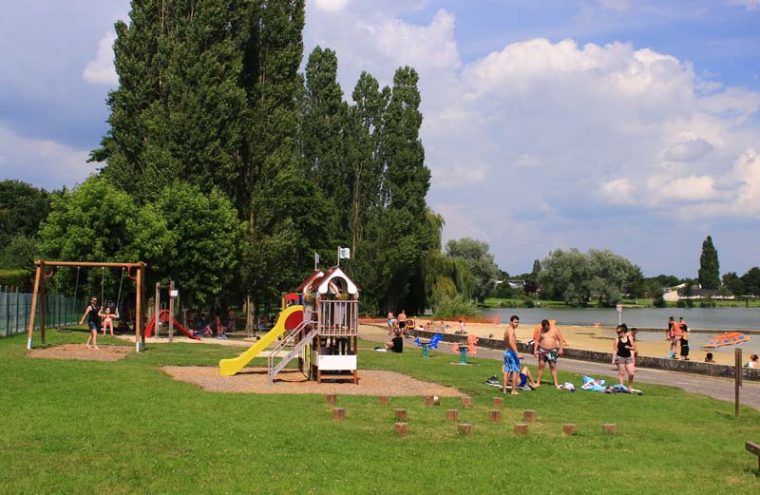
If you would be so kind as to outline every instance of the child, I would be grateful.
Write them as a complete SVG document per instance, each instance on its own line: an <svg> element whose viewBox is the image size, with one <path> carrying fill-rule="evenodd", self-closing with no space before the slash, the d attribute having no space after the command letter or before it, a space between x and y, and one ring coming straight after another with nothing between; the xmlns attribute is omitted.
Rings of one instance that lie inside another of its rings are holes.
<svg viewBox="0 0 760 495"><path fill-rule="evenodd" d="M714 357L712 352L711 352L706 353L706 354L704 362L707 363L715 363Z"/></svg>
<svg viewBox="0 0 760 495"><path fill-rule="evenodd" d="M113 320L119 319L119 315L118 308L116 308L116 312L112 315L110 306L106 308L104 313L102 306L98 314L102 321L102 330L104 337L106 334L106 330L109 330L111 336L114 336L114 329Z"/></svg>

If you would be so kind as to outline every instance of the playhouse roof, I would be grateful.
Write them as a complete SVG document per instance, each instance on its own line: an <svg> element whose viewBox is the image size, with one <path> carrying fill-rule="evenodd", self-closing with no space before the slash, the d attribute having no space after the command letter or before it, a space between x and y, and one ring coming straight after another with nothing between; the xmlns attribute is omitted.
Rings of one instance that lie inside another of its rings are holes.
<svg viewBox="0 0 760 495"><path fill-rule="evenodd" d="M324 294L328 292L331 283L333 283L337 279L341 279L345 282L346 290L349 294L354 295L358 294L359 289L353 281L337 266L331 268L319 278L315 280L313 280L311 286L316 288L316 289L320 294Z"/></svg>
<svg viewBox="0 0 760 495"><path fill-rule="evenodd" d="M315 280L321 278L326 274L320 270L314 270L295 290L294 292L301 293L307 292L312 286Z"/></svg>

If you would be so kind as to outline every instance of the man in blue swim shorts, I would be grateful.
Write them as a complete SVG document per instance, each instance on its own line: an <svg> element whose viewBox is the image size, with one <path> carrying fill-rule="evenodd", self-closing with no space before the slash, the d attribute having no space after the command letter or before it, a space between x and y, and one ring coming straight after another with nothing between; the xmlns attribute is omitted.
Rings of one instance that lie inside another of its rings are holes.
<svg viewBox="0 0 760 495"><path fill-rule="evenodd" d="M508 327L504 335L505 352L504 350L504 360L502 370L503 374L502 387L503 394L507 392L507 384L510 380L512 386L511 395L518 395L517 389L520 372L520 363L516 340L516 330L519 325L519 317L515 315L511 315Z"/></svg>

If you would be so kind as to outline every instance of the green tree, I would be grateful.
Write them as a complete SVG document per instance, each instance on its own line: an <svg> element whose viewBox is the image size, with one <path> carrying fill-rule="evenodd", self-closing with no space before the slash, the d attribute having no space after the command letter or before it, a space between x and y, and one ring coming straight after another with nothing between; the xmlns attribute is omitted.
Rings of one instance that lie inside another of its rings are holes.
<svg viewBox="0 0 760 495"><path fill-rule="evenodd" d="M744 285L742 279L738 276L736 272L728 272L723 275L722 280L723 287L731 294L735 296L740 296L745 294L745 290Z"/></svg>
<svg viewBox="0 0 760 495"><path fill-rule="evenodd" d="M40 250L43 258L56 260L125 262L143 260L151 265L151 272L161 273L165 268L160 262L162 252L173 245L173 239L167 228L166 223L153 208L142 208L135 204L131 196L117 188L107 179L92 176L76 188L61 195L53 197L50 214L40 228ZM83 293L100 294L101 272L105 278L105 285L113 291L118 282L118 276L110 271L85 270L79 288ZM72 290L75 282L72 274L68 272L68 277L61 277L62 287Z"/></svg>
<svg viewBox="0 0 760 495"><path fill-rule="evenodd" d="M232 280L239 257L240 244L244 234L244 225L238 218L236 209L224 194L214 188L207 197L196 187L178 181L164 189L159 196L155 205L157 212L165 221L172 239L171 246L164 249L161 254L161 276L172 279L187 297L182 300L190 305L211 305Z"/></svg>
<svg viewBox="0 0 760 495"><path fill-rule="evenodd" d="M587 255L591 276L588 285L590 296L596 299L600 307L611 307L621 300L625 289L635 274L635 267L625 258L615 254L608 250L589 250Z"/></svg>
<svg viewBox="0 0 760 495"><path fill-rule="evenodd" d="M489 293L493 290L495 281L499 279L500 273L498 267L494 261L494 257L489 251L489 247L487 243L468 238L464 238L459 240L449 240L446 247L446 252L449 257L463 259L468 267L474 280L472 295L476 300L482 302Z"/></svg>
<svg viewBox="0 0 760 495"><path fill-rule="evenodd" d="M567 250L559 249L551 252L541 263L543 269L539 275L539 283L542 289L542 298L562 300L571 305L582 306L588 304L591 294L589 288L589 282L592 276L587 258L578 250L574 248Z"/></svg>
<svg viewBox="0 0 760 495"><path fill-rule="evenodd" d="M698 282L703 289L718 289L720 286L720 275L718 255L717 251L714 246L710 235L708 235L702 245L702 250L700 258L700 267L698 273Z"/></svg>
<svg viewBox="0 0 760 495"><path fill-rule="evenodd" d="M48 215L50 208L50 194L44 190L36 188L26 183L16 180L2 180L0 184L0 246L7 244L14 236L31 237L36 235L40 224Z"/></svg>
<svg viewBox="0 0 760 495"><path fill-rule="evenodd" d="M760 295L760 268L756 267L752 267L741 277L741 281L744 286L745 293L757 296Z"/></svg>
<svg viewBox="0 0 760 495"><path fill-rule="evenodd" d="M10 240L0 251L0 268L21 268L31 270L34 268L34 262L37 252L37 240L33 237L17 235L10 238Z"/></svg>

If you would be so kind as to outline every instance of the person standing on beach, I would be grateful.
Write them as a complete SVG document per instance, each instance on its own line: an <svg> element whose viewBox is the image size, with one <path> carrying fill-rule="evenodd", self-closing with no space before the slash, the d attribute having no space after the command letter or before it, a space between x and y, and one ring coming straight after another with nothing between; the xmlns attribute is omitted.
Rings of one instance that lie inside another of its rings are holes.
<svg viewBox="0 0 760 495"><path fill-rule="evenodd" d="M668 357L675 360L676 352L677 339L676 336L676 326L678 326L673 316L670 316L668 322L668 330L666 334L666 339L670 341L669 355Z"/></svg>
<svg viewBox="0 0 760 495"><path fill-rule="evenodd" d="M520 377L520 362L516 340L516 330L520 322L518 315L512 315L504 335L504 343L505 347L502 370L503 374L502 387L502 391L506 394L508 381L511 381L511 395L518 395L518 380Z"/></svg>
<svg viewBox="0 0 760 495"><path fill-rule="evenodd" d="M389 312L387 316L388 334L392 336L394 333L396 326L396 321L395 316L393 312Z"/></svg>
<svg viewBox="0 0 760 495"><path fill-rule="evenodd" d="M689 353L690 349L689 344L689 338L688 327L684 322L681 327L680 344L680 355L682 360L689 360Z"/></svg>
<svg viewBox="0 0 760 495"><path fill-rule="evenodd" d="M534 354L538 361L538 365L537 386L540 386L544 370L548 362L555 388L559 388L559 384L557 374L557 358L563 354L564 343L564 339L558 328L551 326L549 321L545 319L541 323L541 327L536 344Z"/></svg>
<svg viewBox="0 0 760 495"><path fill-rule="evenodd" d="M613 365L616 365L619 373L619 383L623 386L626 372L628 376L628 386L630 389L634 381L635 369L635 359L636 347L635 343L628 331L627 325L621 324L616 327L617 337L613 344Z"/></svg>
<svg viewBox="0 0 760 495"><path fill-rule="evenodd" d="M407 320L407 316L404 309L402 309L398 316L397 320L398 322L398 327L400 331L403 335L407 335L406 324Z"/></svg>

